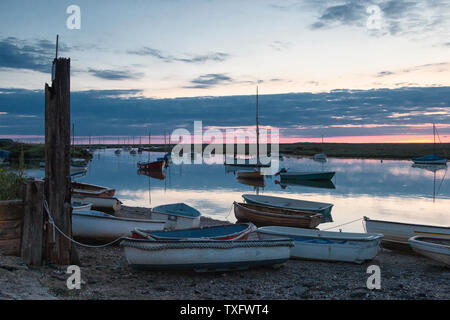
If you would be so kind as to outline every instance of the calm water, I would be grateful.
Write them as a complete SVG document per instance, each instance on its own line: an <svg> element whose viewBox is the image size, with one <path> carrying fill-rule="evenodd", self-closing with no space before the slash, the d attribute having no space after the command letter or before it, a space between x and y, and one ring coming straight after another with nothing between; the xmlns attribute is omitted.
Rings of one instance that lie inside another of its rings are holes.
<svg viewBox="0 0 450 320"><path fill-rule="evenodd" d="M116 196L127 206L153 207L161 204L184 202L198 209L204 215L223 220L235 221L234 214L230 209L233 201L242 201L242 193L255 193L331 203L335 204L332 211L333 222L321 224L319 229L327 229L366 216L371 218L403 222L409 222L449 226L450 222L450 175L445 168L435 172L420 168L412 167L411 161L390 161L329 158L327 163L323 164L308 158L285 157L280 166L294 170L303 171L307 170L316 171L325 170L337 171L332 185L312 186L279 184L279 177L266 177L264 186L255 186L243 184L237 181L233 172L227 172L224 165L177 165L173 164L165 170L165 177L150 177L137 174L136 162L148 160L148 153L132 155L124 151L118 156L114 154L114 150L100 150L95 152L93 159L90 163L88 173L78 181L107 186L116 189ZM364 231L362 222L358 221L341 227L342 231ZM33 170L28 173L33 176L41 176L43 171ZM164 154L155 152L151 154L152 160Z"/></svg>

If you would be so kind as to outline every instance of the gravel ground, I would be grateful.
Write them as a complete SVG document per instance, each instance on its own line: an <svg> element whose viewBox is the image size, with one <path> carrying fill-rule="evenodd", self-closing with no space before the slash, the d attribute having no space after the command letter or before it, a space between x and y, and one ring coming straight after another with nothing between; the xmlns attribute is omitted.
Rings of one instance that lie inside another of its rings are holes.
<svg viewBox="0 0 450 320"><path fill-rule="evenodd" d="M77 247L82 264L81 268L82 282L81 290L68 290L66 286L67 275L65 266L47 266L39 268L30 268L24 265L19 258L0 256L0 299L173 299L199 300L204 299L240 299L244 300L267 299L450 299L450 269L418 255L402 253L382 248L376 258L364 264L338 263L311 261L291 260L279 267L265 267L236 272L206 273L182 272L155 272L135 271L128 266L121 248L116 246L99 249L92 249ZM366 271L369 265L379 265L381 270L381 290L368 290L365 285L369 275ZM125 208L118 214L124 216L144 216L149 210L142 208ZM224 222L202 217L201 225L220 224Z"/></svg>

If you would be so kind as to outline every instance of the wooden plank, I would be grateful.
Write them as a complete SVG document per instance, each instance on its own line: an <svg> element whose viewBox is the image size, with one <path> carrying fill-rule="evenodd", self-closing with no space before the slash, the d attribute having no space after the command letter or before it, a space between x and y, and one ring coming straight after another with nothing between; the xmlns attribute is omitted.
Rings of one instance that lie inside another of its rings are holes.
<svg viewBox="0 0 450 320"><path fill-rule="evenodd" d="M0 201L0 221L4 221L13 220L23 219L23 201L21 200L11 200L7 201Z"/></svg>
<svg viewBox="0 0 450 320"><path fill-rule="evenodd" d="M20 252L21 240L20 238L18 239L0 240L0 254L3 255L7 255L20 256Z"/></svg>
<svg viewBox="0 0 450 320"><path fill-rule="evenodd" d="M43 252L43 238L44 214L43 210L44 198L44 181L31 181L26 184L25 193L24 219L23 224L21 250L21 254L24 264L40 266L42 264Z"/></svg>
<svg viewBox="0 0 450 320"><path fill-rule="evenodd" d="M12 220L8 221L0 221L0 240L4 240L11 239L21 238L22 230L22 225L23 221L21 220Z"/></svg>

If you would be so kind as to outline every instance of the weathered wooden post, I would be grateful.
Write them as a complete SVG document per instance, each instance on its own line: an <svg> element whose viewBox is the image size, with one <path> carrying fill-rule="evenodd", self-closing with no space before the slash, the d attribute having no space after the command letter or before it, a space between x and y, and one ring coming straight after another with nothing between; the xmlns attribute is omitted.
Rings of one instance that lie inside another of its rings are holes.
<svg viewBox="0 0 450 320"><path fill-rule="evenodd" d="M21 249L21 255L23 262L29 265L33 265L38 266L42 265L43 254L44 228L43 230L44 222L44 181L40 180L35 180L26 183L24 195L24 209Z"/></svg>
<svg viewBox="0 0 450 320"><path fill-rule="evenodd" d="M71 203L70 153L70 59L62 58L55 58L53 62L54 76L51 88L47 83L45 86L45 158L46 162L45 189L45 198L47 202L50 213L57 227L66 235L72 238ZM66 265L77 262L77 257L74 245L51 225L46 228L45 254L47 263L62 264Z"/></svg>

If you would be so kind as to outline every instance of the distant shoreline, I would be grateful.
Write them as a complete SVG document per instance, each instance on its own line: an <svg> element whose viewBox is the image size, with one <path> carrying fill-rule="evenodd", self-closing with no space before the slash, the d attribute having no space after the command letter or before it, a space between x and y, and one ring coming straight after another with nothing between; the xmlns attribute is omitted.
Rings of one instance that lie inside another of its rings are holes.
<svg viewBox="0 0 450 320"><path fill-rule="evenodd" d="M279 153L288 156L313 157L314 154L324 152L328 157L343 158L377 159L396 160L408 160L414 157L418 157L435 153L441 156L450 157L450 143L440 143L435 145L432 143L322 143L313 143L301 142L299 143L279 144ZM139 147L148 148L148 144L97 144L87 145L77 144L78 156L81 157L89 158L88 153L81 150L84 149L90 149L92 150L100 148L120 148L127 146L138 149ZM34 146L29 144L23 144L18 142L10 143L0 144L0 149L11 151L10 148L14 149L14 155L16 155L18 150L17 146L21 145ZM170 151L175 145L151 144L151 151L158 152ZM28 154L35 157L44 156L43 151L44 151L43 144L36 144L33 151ZM234 153L238 154L238 145L234 144ZM248 143L245 147L245 153L248 154L249 150ZM191 151L195 152L196 147L191 144ZM28 148L25 148L25 159L27 155ZM226 152L226 146L223 144L223 151ZM202 151L208 145L203 144ZM268 145L268 152L270 152L270 145ZM252 148L256 149L254 144Z"/></svg>

